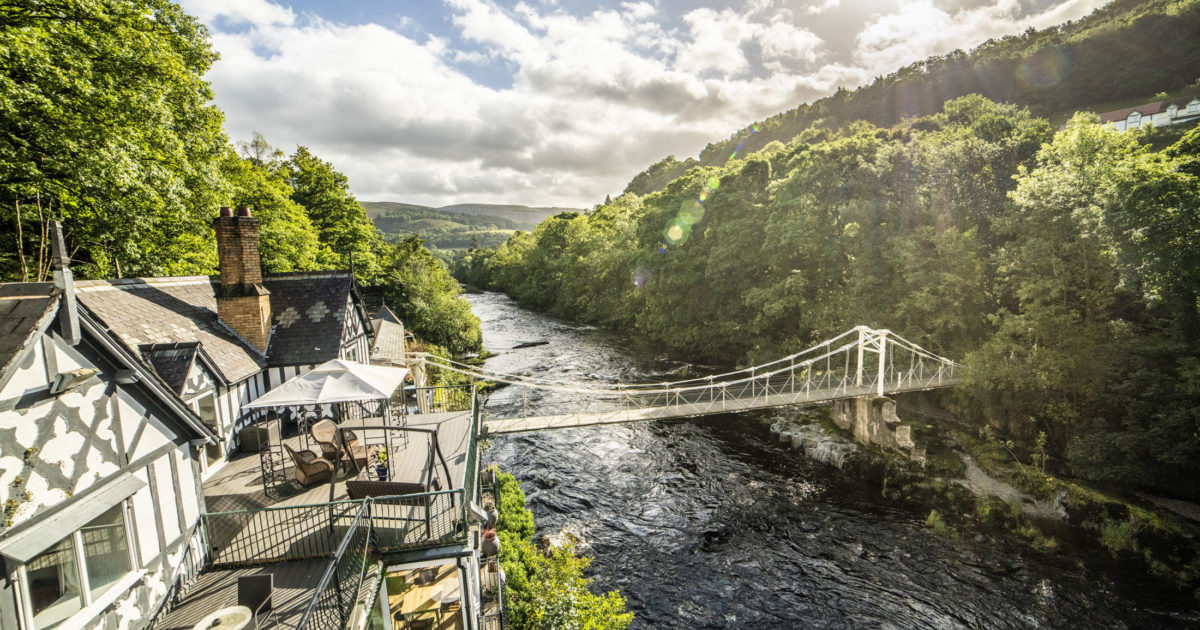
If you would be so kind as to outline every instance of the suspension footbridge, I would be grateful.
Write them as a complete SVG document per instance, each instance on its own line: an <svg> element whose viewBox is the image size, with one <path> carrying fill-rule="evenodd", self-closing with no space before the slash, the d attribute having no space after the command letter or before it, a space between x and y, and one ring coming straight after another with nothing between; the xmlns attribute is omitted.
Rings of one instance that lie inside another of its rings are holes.
<svg viewBox="0 0 1200 630"><path fill-rule="evenodd" d="M409 361L425 370L431 367L458 373L479 380L507 384L488 401L488 416L484 421L486 433L497 434L741 412L782 406L822 404L844 399L886 395L951 387L960 381L962 365L928 351L890 331L859 326L802 351L767 363L721 374L661 383L620 384L566 381L497 372L422 353L411 353ZM561 409L558 415L538 415L533 409Z"/></svg>

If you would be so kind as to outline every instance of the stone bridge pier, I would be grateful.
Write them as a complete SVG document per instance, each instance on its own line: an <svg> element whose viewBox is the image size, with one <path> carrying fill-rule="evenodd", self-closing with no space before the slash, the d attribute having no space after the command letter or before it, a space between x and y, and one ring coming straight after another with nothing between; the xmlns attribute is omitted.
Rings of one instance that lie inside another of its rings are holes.
<svg viewBox="0 0 1200 630"><path fill-rule="evenodd" d="M878 446L882 448L900 452L908 456L910 460L924 465L926 452L924 448L917 445L913 439L911 426L902 422L896 412L896 402L891 398L884 396L869 396L837 401L832 404L831 419L839 428L851 432L860 443Z"/></svg>

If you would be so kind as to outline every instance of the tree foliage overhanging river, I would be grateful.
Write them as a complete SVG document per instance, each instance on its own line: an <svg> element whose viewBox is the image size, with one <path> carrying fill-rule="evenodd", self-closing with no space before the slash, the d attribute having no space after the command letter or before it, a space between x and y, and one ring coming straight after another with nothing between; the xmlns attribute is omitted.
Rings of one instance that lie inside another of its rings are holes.
<svg viewBox="0 0 1200 630"><path fill-rule="evenodd" d="M631 628L1180 628L1200 625L1200 615L1190 601L1169 599L1134 570L1128 572L1098 551L1067 546L1053 555L1041 554L1018 542L971 537L951 541L926 529L919 514L879 498L879 488L778 446L763 413L691 420L606 426L494 437L484 456L522 479L541 534L566 528L581 535L595 559L591 569L597 589L620 589L636 617ZM664 381L672 364L614 334L566 323L519 308L503 294L467 296L482 322L486 348L499 354L487 363L490 369L582 381ZM511 388L493 393L489 406L499 407L521 393ZM513 350L515 345L543 339L550 344ZM530 410L555 414L531 399Z"/></svg>

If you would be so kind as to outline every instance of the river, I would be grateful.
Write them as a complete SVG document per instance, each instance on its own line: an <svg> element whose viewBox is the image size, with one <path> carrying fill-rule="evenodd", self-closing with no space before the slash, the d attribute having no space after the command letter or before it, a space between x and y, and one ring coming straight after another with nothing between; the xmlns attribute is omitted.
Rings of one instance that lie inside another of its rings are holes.
<svg viewBox="0 0 1200 630"><path fill-rule="evenodd" d="M1020 543L968 534L954 540L936 534L924 526L924 514L880 499L878 487L779 446L769 428L771 412L641 424L603 426L494 437L482 457L521 479L541 534L569 530L580 536L595 559L589 572L599 590L619 589L636 616L631 628L680 629L707 628L1200 628L1200 614L1188 599L1173 599L1136 572L1128 572L1093 547L1069 547L1049 556ZM658 381L676 365L626 337L523 310L502 294L467 295L482 323L489 369L582 381ZM547 344L513 350L519 343L542 340ZM501 389L490 402L501 406L507 393Z"/></svg>

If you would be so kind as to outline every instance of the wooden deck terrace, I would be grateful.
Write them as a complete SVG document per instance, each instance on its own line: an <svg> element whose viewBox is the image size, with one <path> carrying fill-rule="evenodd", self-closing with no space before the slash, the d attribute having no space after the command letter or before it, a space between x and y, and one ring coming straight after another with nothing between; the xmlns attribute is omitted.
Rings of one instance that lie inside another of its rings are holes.
<svg viewBox="0 0 1200 630"><path fill-rule="evenodd" d="M182 601L155 626L155 630L191 630L202 619L215 611L237 604L237 588L238 578L244 576L269 574L273 576L272 605L274 609L274 625L269 620L260 620L259 627L264 628L274 627L295 628L312 599L315 587L329 564L326 559L284 563L247 569L209 571L202 574L191 587Z"/></svg>
<svg viewBox="0 0 1200 630"><path fill-rule="evenodd" d="M202 484L207 513L260 509L267 507L296 506L346 500L345 480L353 476L353 471L340 466L331 498L329 481L303 487L295 478L290 459L284 454L286 483L264 489L259 453L239 453ZM408 415L408 427L437 430L438 445L449 470L449 479L439 460L433 461L434 469L442 489L459 488L462 482L470 437L472 415L470 411ZM425 433L408 433L407 445L397 446L398 436L394 434L389 459L393 479L400 481L419 475L419 470L428 458L428 438ZM361 422L353 421L340 425L358 433L362 442L368 445L384 444L382 431L364 431L355 427L376 423L369 418ZM307 449L319 454L319 449L311 439L306 442L302 436L293 435L283 438L286 444L299 452Z"/></svg>
<svg viewBox="0 0 1200 630"><path fill-rule="evenodd" d="M355 476L353 469L340 473L332 480L303 487L289 471L286 482L264 488L258 452L238 455L203 485L207 508L203 517L210 564L219 569L332 556L362 503L349 500L345 482ZM372 501L369 517L377 546L381 552L393 552L465 542L464 512L462 487L472 441L472 412L411 415L408 427L437 428L437 442L443 458L431 454L429 433L409 433L405 444L392 439L388 461L394 481L407 481L435 475L441 490ZM384 444L383 432L358 428L356 432L365 444ZM283 441L299 451L305 446L302 436L289 436ZM342 424L342 428L355 428L354 424ZM372 424L369 418L358 426Z"/></svg>

